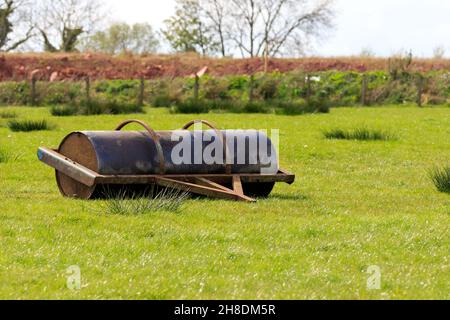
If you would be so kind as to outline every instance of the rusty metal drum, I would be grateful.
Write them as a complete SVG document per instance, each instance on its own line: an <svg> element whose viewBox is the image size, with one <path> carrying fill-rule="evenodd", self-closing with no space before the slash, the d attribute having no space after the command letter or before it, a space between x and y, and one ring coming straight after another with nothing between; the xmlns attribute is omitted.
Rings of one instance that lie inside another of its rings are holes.
<svg viewBox="0 0 450 320"><path fill-rule="evenodd" d="M62 155L101 175L115 176L132 175L144 175L159 174L163 175L198 174L239 174L277 173L279 168L275 148L271 141L264 133L255 130L239 131L220 131L216 130L198 131L189 131L187 126L179 131L121 131L127 122L115 131L82 131L69 134L60 144L58 152ZM62 194L66 196L87 199L101 196L105 189L116 190L123 187L136 192L146 187L141 185L111 186L95 186L90 187L82 184L60 172L56 170L56 175L58 186ZM273 189L274 183L249 183L242 185L247 194L258 197L267 196ZM206 159L202 156L208 151L216 160ZM221 147L211 152L211 146L215 143ZM180 142L189 147L184 149L180 148ZM174 154L180 156L174 158Z"/></svg>

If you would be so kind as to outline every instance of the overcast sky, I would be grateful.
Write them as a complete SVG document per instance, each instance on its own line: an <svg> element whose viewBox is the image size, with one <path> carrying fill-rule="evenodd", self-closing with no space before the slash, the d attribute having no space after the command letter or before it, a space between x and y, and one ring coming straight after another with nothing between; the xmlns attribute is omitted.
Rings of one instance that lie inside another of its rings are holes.
<svg viewBox="0 0 450 320"><path fill-rule="evenodd" d="M336 27L315 49L315 53L319 55L336 56L358 54L365 48L369 48L378 55L385 56L391 55L399 52L412 50L415 56L432 56L434 47L441 46L446 48L446 55L450 57L450 0L336 0L337 17L335 21ZM174 0L108 0L115 20L129 22L150 22L157 30L162 26L162 22L174 12Z"/></svg>

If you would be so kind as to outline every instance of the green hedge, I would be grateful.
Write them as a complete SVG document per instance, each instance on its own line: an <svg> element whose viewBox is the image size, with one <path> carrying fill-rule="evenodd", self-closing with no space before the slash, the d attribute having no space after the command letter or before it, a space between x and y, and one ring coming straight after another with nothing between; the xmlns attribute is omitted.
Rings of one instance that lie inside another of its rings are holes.
<svg viewBox="0 0 450 320"><path fill-rule="evenodd" d="M328 71L309 74L301 71L286 73L257 74L252 77L246 75L218 77L206 76L201 79L198 100L209 104L208 109L218 109L217 105L228 105L227 109L244 109L244 105L251 111L260 111L254 105L260 103L295 103L299 101L325 101L332 106L351 106L360 104L362 88L363 76L367 77L368 87L366 101L369 105L413 103L417 101L417 85L419 77L424 79L423 95L425 104L446 104L450 98L450 71L437 71L424 74L408 73L404 72L394 78L387 72L382 71L365 73ZM145 87L144 103L154 107L173 107L180 110L192 103L195 82L192 78L146 80ZM79 103L86 98L85 85L80 82L37 82L36 105L62 105ZM106 80L91 83L91 94L92 100L113 101L118 104L136 104L138 99L140 84L139 80ZM30 83L2 82L0 86L0 105L31 105Z"/></svg>

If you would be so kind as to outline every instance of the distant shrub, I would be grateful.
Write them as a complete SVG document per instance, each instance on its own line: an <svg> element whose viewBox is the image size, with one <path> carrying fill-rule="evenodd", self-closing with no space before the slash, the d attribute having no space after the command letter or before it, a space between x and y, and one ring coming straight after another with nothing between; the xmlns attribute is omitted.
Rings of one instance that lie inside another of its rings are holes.
<svg viewBox="0 0 450 320"><path fill-rule="evenodd" d="M53 82L38 82L37 89L38 96L37 99L37 105L57 105L71 103L74 101L80 96L84 94L83 89L80 83Z"/></svg>
<svg viewBox="0 0 450 320"><path fill-rule="evenodd" d="M188 114L197 114L208 113L211 109L211 105L207 102L209 101L202 100L188 99L185 101L177 103L175 107L174 108L175 113Z"/></svg>
<svg viewBox="0 0 450 320"><path fill-rule="evenodd" d="M142 113L144 112L143 107L136 104L132 103L119 102L115 100L83 100L78 103L69 104L64 106L55 106L51 107L50 111L53 116L64 117L62 116L85 115L93 115L110 114L114 115L123 114L129 114Z"/></svg>
<svg viewBox="0 0 450 320"><path fill-rule="evenodd" d="M327 100L323 99L316 99L312 98L310 101L302 100L298 100L290 102L278 102L277 107L277 113L287 115L298 115L314 113L330 113L330 104Z"/></svg>
<svg viewBox="0 0 450 320"><path fill-rule="evenodd" d="M359 129L352 130L334 129L323 132L325 138L330 139L347 140L370 141L382 141L395 140L396 138L395 136L388 132L383 131L364 128L357 128Z"/></svg>
<svg viewBox="0 0 450 320"><path fill-rule="evenodd" d="M209 78L208 76L207 80L202 83L202 90L204 98L208 100L225 100L229 99L229 86L228 82L226 78Z"/></svg>
<svg viewBox="0 0 450 320"><path fill-rule="evenodd" d="M450 166L447 166L440 168L437 167L430 171L430 176L438 191L445 193L449 193L450 195Z"/></svg>
<svg viewBox="0 0 450 320"><path fill-rule="evenodd" d="M388 71L390 75L392 80L397 80L401 77L408 76L408 72L411 65L413 61L413 57L412 53L404 53L402 52L389 58L388 63Z"/></svg>
<svg viewBox="0 0 450 320"><path fill-rule="evenodd" d="M143 107L133 103L119 102L115 100L91 100L89 101L82 101L78 108L78 113L82 115L91 115L110 114L114 115L123 114L129 114L144 113Z"/></svg>
<svg viewBox="0 0 450 320"><path fill-rule="evenodd" d="M8 126L12 132L23 132L40 131L44 131L51 130L55 127L54 126L50 124L45 120L37 121L28 120L20 121L12 120L8 122Z"/></svg>
<svg viewBox="0 0 450 320"><path fill-rule="evenodd" d="M3 119L12 119L17 118L18 114L14 112L10 112L6 111L4 112L0 112L0 118Z"/></svg>
<svg viewBox="0 0 450 320"><path fill-rule="evenodd" d="M50 110L50 113L54 116L61 117L68 116L72 116L78 113L78 109L76 106L70 105L66 105L68 106L52 106Z"/></svg>
<svg viewBox="0 0 450 320"><path fill-rule="evenodd" d="M247 113L269 113L273 110L268 103L260 101L256 101L252 102L249 102L245 104L242 110L242 112Z"/></svg>
<svg viewBox="0 0 450 320"><path fill-rule="evenodd" d="M95 91L98 93L105 93L113 96L116 95L123 95L136 94L137 90L139 86L139 81L135 80L110 80L106 81L101 81L95 84Z"/></svg>
<svg viewBox="0 0 450 320"><path fill-rule="evenodd" d="M30 85L26 82L0 82L0 105L26 105L29 103L30 95Z"/></svg>
<svg viewBox="0 0 450 320"><path fill-rule="evenodd" d="M152 107L159 108L169 108L176 104L178 101L179 100L175 98L165 94L158 94L151 99L151 103Z"/></svg>
<svg viewBox="0 0 450 320"><path fill-rule="evenodd" d="M230 76L228 88L230 90L242 90L246 89L249 81L249 78L245 76L232 76L231 78Z"/></svg>
<svg viewBox="0 0 450 320"><path fill-rule="evenodd" d="M279 83L277 79L276 79L272 76L266 76L261 80L258 86L257 91L260 96L265 100L271 100L275 98L277 94L278 90L278 85Z"/></svg>

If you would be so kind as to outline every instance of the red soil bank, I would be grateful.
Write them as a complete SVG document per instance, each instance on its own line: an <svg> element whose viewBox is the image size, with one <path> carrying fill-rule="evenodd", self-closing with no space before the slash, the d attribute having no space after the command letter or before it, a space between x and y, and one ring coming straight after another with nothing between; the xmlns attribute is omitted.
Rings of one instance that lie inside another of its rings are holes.
<svg viewBox="0 0 450 320"><path fill-rule="evenodd" d="M79 80L89 76L92 80L107 79L138 79L143 76L147 79L163 77L173 77L188 76L207 66L210 74L215 76L249 74L264 70L264 62L261 58L247 59L225 59L203 58L193 54L167 55L158 55L145 57L131 56L112 57L107 55L93 54L5 54L0 57L0 81L21 81L29 78L33 70L40 80ZM387 70L388 64L388 59L372 58L346 57L348 58L313 58L291 59L270 59L267 70L284 72L296 70L302 70L308 72L314 72L330 70L347 71L362 71ZM410 69L416 71L446 70L450 71L450 59L415 59Z"/></svg>

